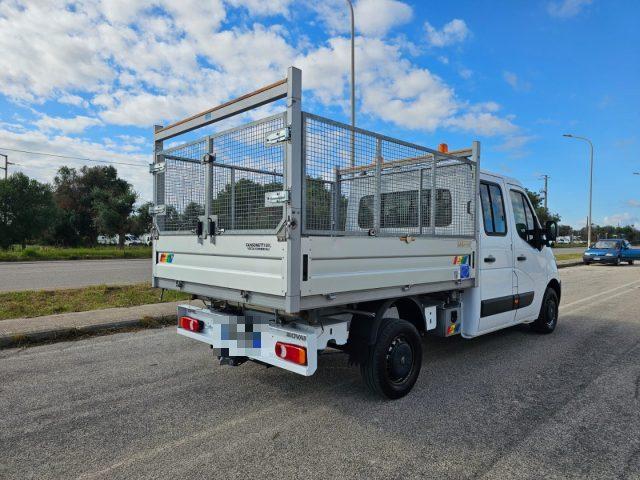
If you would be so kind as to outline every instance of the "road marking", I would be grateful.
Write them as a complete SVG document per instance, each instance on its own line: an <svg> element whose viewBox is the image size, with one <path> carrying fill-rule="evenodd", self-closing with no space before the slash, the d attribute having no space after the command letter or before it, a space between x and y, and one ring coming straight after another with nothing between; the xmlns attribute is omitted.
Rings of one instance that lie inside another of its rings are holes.
<svg viewBox="0 0 640 480"><path fill-rule="evenodd" d="M588 297L577 300L568 304L561 305L560 308L561 311L573 306L577 304L583 303L598 297L601 296L606 295L613 292L638 284L640 284L640 279L639 281L635 281L624 285L613 288L609 290L592 295ZM614 295L617 296L619 295Z"/></svg>

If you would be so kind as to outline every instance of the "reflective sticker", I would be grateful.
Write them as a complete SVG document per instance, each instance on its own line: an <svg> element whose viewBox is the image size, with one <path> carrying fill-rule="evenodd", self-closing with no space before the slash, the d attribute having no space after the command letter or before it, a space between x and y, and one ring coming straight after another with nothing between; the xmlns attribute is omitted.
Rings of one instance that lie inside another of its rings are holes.
<svg viewBox="0 0 640 480"><path fill-rule="evenodd" d="M174 254L172 253L161 253L160 256L160 263L172 263L174 256Z"/></svg>
<svg viewBox="0 0 640 480"><path fill-rule="evenodd" d="M470 265L466 264L462 264L461 266L460 264L460 278L462 279L469 278L470 276Z"/></svg>
<svg viewBox="0 0 640 480"><path fill-rule="evenodd" d="M459 256L454 256L453 261L453 265L458 265L469 264L469 255L461 255Z"/></svg>

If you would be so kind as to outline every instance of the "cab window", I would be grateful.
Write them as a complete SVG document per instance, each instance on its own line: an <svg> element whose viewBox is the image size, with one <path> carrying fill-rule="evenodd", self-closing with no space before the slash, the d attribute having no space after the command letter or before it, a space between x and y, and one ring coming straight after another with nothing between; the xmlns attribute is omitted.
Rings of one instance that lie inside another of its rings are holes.
<svg viewBox="0 0 640 480"><path fill-rule="evenodd" d="M484 228L487 235L491 235L505 236L507 231L504 205L504 201L501 188L496 184L482 182L480 186L480 194Z"/></svg>
<svg viewBox="0 0 640 480"><path fill-rule="evenodd" d="M537 223L535 215L524 193L515 190L511 190L510 193L516 227L519 236L524 240L534 246L534 233Z"/></svg>

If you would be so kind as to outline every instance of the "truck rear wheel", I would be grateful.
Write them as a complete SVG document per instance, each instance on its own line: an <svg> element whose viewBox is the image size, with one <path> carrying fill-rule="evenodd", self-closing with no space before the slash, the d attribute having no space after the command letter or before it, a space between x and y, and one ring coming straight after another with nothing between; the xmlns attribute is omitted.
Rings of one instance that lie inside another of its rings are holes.
<svg viewBox="0 0 640 480"><path fill-rule="evenodd" d="M418 377L421 368L422 358L422 347L420 335L414 325L404 320L398 319L383 319L376 342L371 348L365 362L361 364L361 374L368 388L377 394L390 399L397 399L406 395L413 387Z"/></svg>
<svg viewBox="0 0 640 480"><path fill-rule="evenodd" d="M547 288L543 298L539 318L530 324L533 330L539 333L550 333L554 331L557 324L559 303L557 294L555 290L551 288Z"/></svg>

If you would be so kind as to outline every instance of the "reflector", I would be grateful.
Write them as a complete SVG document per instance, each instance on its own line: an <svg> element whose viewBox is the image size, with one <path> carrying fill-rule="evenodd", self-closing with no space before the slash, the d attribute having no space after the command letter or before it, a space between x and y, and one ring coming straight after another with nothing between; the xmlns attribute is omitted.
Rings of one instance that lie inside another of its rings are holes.
<svg viewBox="0 0 640 480"><path fill-rule="evenodd" d="M179 327L189 331L198 332L202 330L204 326L204 322L187 316L182 316L179 320Z"/></svg>
<svg viewBox="0 0 640 480"><path fill-rule="evenodd" d="M301 365L307 365L307 355L306 348L300 346L282 342L277 342L275 346L275 352L278 357L291 362Z"/></svg>

